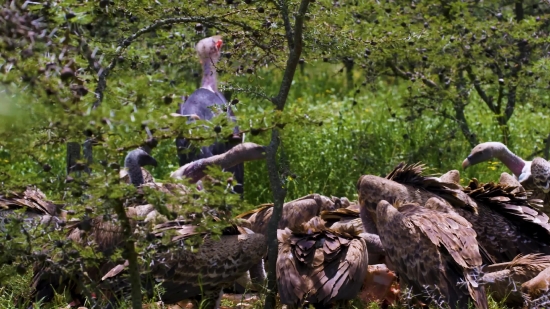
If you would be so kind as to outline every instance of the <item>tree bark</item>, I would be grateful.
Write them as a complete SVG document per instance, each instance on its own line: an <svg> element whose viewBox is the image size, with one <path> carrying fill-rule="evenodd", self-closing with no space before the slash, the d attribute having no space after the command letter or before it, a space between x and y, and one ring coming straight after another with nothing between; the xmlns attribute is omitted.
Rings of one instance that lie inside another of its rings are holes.
<svg viewBox="0 0 550 309"><path fill-rule="evenodd" d="M550 156L550 134L549 134L545 141L545 143L544 156L545 160L549 160Z"/></svg>
<svg viewBox="0 0 550 309"><path fill-rule="evenodd" d="M79 143L75 142L68 142L67 144L66 157L66 164L67 164L66 168L67 176L76 170L74 168L78 160L80 160L81 156L81 147Z"/></svg>
<svg viewBox="0 0 550 309"><path fill-rule="evenodd" d="M267 292L264 309L274 309L276 302L277 283L276 278L276 265L278 253L277 228L282 214L282 209L287 191L279 173L279 168L277 160L277 153L280 143L280 137L279 130L276 126L272 131L271 141L267 148L266 161L274 203L273 213L268 225L267 235L268 245L268 269ZM283 17L289 51L286 67L280 87L277 96L272 99L276 111L283 111L299 61L303 45L303 38L302 34L305 15L307 11L310 0L302 0L295 18L294 30L290 23L290 14L287 2L284 0L280 0L275 3L281 12Z"/></svg>
<svg viewBox="0 0 550 309"><path fill-rule="evenodd" d="M127 215L126 210L122 202L118 200L111 200L112 205L120 221L121 227L123 228L124 242L124 250L127 255L128 264L128 269L130 277L131 291L131 299L132 309L142 309L141 281L140 277L138 259L138 255L135 249L135 242L133 238L133 232L130 221Z"/></svg>

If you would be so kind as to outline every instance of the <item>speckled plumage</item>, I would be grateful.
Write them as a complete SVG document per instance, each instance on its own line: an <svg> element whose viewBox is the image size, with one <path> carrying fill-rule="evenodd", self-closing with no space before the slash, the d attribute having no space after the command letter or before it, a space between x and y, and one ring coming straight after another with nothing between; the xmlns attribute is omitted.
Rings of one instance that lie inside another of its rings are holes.
<svg viewBox="0 0 550 309"><path fill-rule="evenodd" d="M158 282L163 280L164 293L161 299L166 303L176 302L189 297L200 297L198 276L203 276L201 284L208 289L203 297L210 299L216 298L222 287L233 282L261 260L267 249L266 241L263 235L248 233L239 227L227 228L220 242L210 238L209 233L202 233L205 237L205 242L198 246L198 253L192 253L184 241L190 236L196 234L196 227L176 220L169 221L162 209L149 204L142 196L138 195L134 198L126 200L126 212L133 230L139 225L143 228L157 224L151 234L155 239L161 237L163 233L173 232L180 237L172 239L170 247L157 242L154 246L150 244L149 249L153 249L154 255L147 249L141 259L152 259L148 266L142 265L144 272L149 272ZM116 223L116 215L106 219L102 215L69 222L67 238L74 242L86 246L92 247L103 255L102 259L96 261L97 265L86 265L86 275L75 273L70 278L53 270L46 265L36 265L33 285L38 298L45 297L48 302L53 296L53 291L67 289L79 296L76 286L90 278L95 283L103 277L112 283L117 296L125 293L127 276L117 276L125 269L124 264L117 265L109 258L124 242L124 234L120 225ZM150 182L144 183L143 170L139 165L154 162L151 156L139 148L131 152L126 161L129 180L138 190L151 189L164 193L168 198L162 203L169 211L178 211L177 207L181 207L185 198L193 199L188 188L180 184ZM144 287L151 293L156 282L147 281L148 276L144 274ZM111 291L104 283L102 292L106 294ZM170 204L173 197L178 197L177 203Z"/></svg>
<svg viewBox="0 0 550 309"><path fill-rule="evenodd" d="M536 254L530 254L523 256L518 256L510 262L489 265L482 267L483 275L480 281L491 293L492 298L498 302L504 301L507 306L511 308L521 308L524 302L524 299L520 290L521 285L537 276L542 271L550 266L550 255Z"/></svg>
<svg viewBox="0 0 550 309"><path fill-rule="evenodd" d="M366 275L368 262L367 247L358 230L353 226L341 227L337 229L329 229L324 225L324 221L318 217L314 217L302 226L293 230L287 228L278 230L279 252L277 263L277 282L281 303L293 306L301 305L306 301L312 304L326 305L334 301L347 300L354 298L358 294Z"/></svg>
<svg viewBox="0 0 550 309"><path fill-rule="evenodd" d="M550 162L542 158L538 157L533 159L531 166L531 176L533 179L533 184L540 190L547 194L550 192Z"/></svg>
<svg viewBox="0 0 550 309"><path fill-rule="evenodd" d="M152 232L158 240L151 243L155 251L152 259L156 262L149 267L143 267L141 273L143 277L144 287L152 292L154 284L161 282L166 291L161 297L163 303L173 303L201 295L201 287L206 296L217 295L222 288L233 283L249 269L260 261L267 251L267 243L264 235L243 233L236 227L225 229L220 239L216 241L205 233L199 233L195 227L178 221L171 221L156 226ZM114 290L118 294L129 293L129 283L127 277L122 275L127 266L122 264L115 267L102 278L102 286L107 290ZM203 241L197 248L197 252L192 252L185 242L190 237L198 234L203 235ZM171 245L166 246L160 240L165 233L173 233L171 239ZM151 275L157 282L151 282ZM214 301L209 306L213 307Z"/></svg>
<svg viewBox="0 0 550 309"><path fill-rule="evenodd" d="M422 295L421 298L438 301L443 301L452 308L466 308L469 300L478 308L488 308L487 297L484 288L476 283L481 270L482 260L479 250L475 232L468 221L454 212L441 212L424 207L417 204L408 203L395 207L383 199L376 206L377 227L388 258L398 274L401 283L412 288L414 293Z"/></svg>

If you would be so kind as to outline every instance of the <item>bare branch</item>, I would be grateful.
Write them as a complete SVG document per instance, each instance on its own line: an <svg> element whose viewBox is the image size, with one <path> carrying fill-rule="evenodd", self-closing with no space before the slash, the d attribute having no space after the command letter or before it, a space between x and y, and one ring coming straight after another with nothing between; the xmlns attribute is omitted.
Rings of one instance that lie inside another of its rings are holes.
<svg viewBox="0 0 550 309"><path fill-rule="evenodd" d="M309 4L309 0L302 0L298 12L295 17L294 37L292 40L293 46L289 44L289 54L286 67L281 84L280 90L278 94L272 101L276 106L276 109L282 111L284 108L292 82L299 60L303 46L303 25L306 12ZM288 8L283 8L283 16L288 15ZM287 29L287 36L291 36L292 29ZM282 7L286 7L285 3ZM285 17L289 19L289 16Z"/></svg>
<svg viewBox="0 0 550 309"><path fill-rule="evenodd" d="M527 160L531 160L535 157L541 154L543 154L544 150L537 150L527 156L526 157L525 159Z"/></svg>
<svg viewBox="0 0 550 309"><path fill-rule="evenodd" d="M199 16L197 17L178 17L162 19L155 22L139 30L121 41L116 50L109 65L98 73L98 83L95 92L96 96L96 100L93 105L94 109L98 107L103 100L104 95L103 94L107 86L106 79L111 71L115 68L118 58L122 55L126 48L132 44L136 40L143 35L164 26L183 23L197 22L207 24L215 23L215 22L228 16L244 13L250 9L244 9L242 10L236 10L226 14L206 17Z"/></svg>
<svg viewBox="0 0 550 309"><path fill-rule="evenodd" d="M483 89L478 78L477 77L474 73L472 69L471 65L466 65L465 69L467 73L469 78L472 82L478 94L487 105L492 112L496 114L500 112L496 107L491 97L487 96L486 92Z"/></svg>
<svg viewBox="0 0 550 309"><path fill-rule="evenodd" d="M279 1L275 1L275 3L280 11L282 12L282 16L284 24L286 37L287 37L287 41L288 45L291 50L294 48L294 39L292 35L292 28L290 20L290 14L288 8L288 6L286 2L288 0L277 0Z"/></svg>
<svg viewBox="0 0 550 309"><path fill-rule="evenodd" d="M506 122L510 119L513 114L515 108L516 98L517 98L516 93L517 86L515 84L514 86L510 86L507 97L507 104L504 113Z"/></svg>
<svg viewBox="0 0 550 309"><path fill-rule="evenodd" d="M93 56L93 52L91 50L89 45L83 37L80 37L80 48L84 57L85 57L88 62L89 65L93 70L96 73L100 72L102 68L101 67L99 63L95 60Z"/></svg>
<svg viewBox="0 0 550 309"><path fill-rule="evenodd" d="M431 88L439 88L438 84L435 82L418 73L413 74L409 72L405 72L399 69L394 62L390 61L386 61L388 65L394 73L396 75L404 79L409 80L415 75L420 75L420 78L425 85Z"/></svg>

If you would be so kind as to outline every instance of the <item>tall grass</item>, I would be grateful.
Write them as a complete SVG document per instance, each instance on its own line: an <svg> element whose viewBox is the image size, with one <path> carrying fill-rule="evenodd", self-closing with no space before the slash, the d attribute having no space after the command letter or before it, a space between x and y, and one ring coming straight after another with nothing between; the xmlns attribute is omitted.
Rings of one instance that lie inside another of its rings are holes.
<svg viewBox="0 0 550 309"><path fill-rule="evenodd" d="M481 164L465 171L461 171L461 162L469 154L471 147L461 133L456 122L427 112L414 119L410 118L407 110L401 107L408 94L406 82L388 79L364 86L346 85L345 73L339 73L341 66L324 64L307 68L296 76L289 98L287 109L299 113L306 114L323 122L322 126L312 125L305 127L289 124L283 131L282 147L294 177L289 177L287 184L289 191L287 199L291 200L312 193L356 198L356 182L362 174L384 175L402 160L411 163L419 161L427 164L431 173L443 173L451 169L460 169L464 185L472 176L485 182L498 180L501 172L507 171L506 167L497 162ZM543 139L550 131L549 113L533 109L536 102L518 102L515 113L509 124L512 138L511 150L522 156L527 156L535 150L543 147ZM246 162L245 189L245 199L250 206L271 201L267 172L264 161ZM500 132L492 115L474 93L466 112L471 129L476 133L480 141L501 141ZM153 154L161 164L151 170L156 178L166 179L171 171L177 167L177 158L173 141L163 141ZM27 295L30 277L13 275L10 285L1 287L0 304L7 304L17 296ZM246 116L272 108L269 102L251 98L243 93L234 93L242 101L237 106L236 115ZM247 81L274 93L281 76L264 70ZM265 132L255 136L247 135L246 140L266 145L270 134ZM355 85L360 85L365 78L359 70L353 76ZM58 165L62 169L64 156L60 155ZM246 123L240 122L241 127L247 127Z"/></svg>

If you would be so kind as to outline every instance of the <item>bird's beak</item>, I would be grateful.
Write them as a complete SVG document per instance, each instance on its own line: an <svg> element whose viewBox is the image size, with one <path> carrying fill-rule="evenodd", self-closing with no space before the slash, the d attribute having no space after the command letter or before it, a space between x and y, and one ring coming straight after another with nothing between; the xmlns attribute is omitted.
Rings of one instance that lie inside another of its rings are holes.
<svg viewBox="0 0 550 309"><path fill-rule="evenodd" d="M465 169L469 166L470 166L470 163L467 157L462 163L462 168Z"/></svg>

